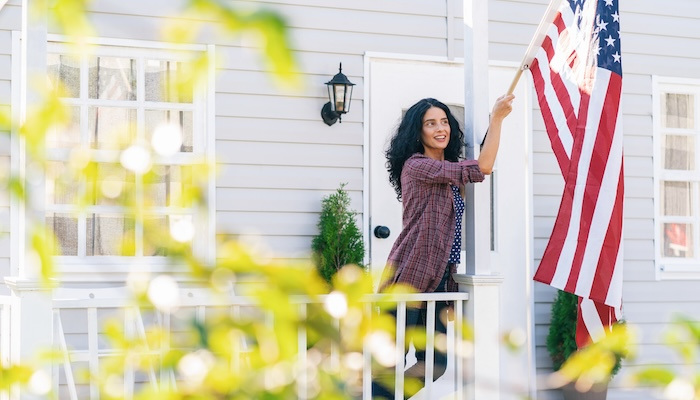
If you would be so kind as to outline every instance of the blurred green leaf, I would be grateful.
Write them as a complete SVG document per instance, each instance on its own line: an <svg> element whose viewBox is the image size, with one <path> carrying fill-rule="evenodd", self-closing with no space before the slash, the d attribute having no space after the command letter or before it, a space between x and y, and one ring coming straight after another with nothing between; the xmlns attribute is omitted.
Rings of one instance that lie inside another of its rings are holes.
<svg viewBox="0 0 700 400"><path fill-rule="evenodd" d="M675 373L668 368L660 367L647 367L641 371L633 374L633 378L636 382L644 385L648 385L663 386L668 385L675 377Z"/></svg>

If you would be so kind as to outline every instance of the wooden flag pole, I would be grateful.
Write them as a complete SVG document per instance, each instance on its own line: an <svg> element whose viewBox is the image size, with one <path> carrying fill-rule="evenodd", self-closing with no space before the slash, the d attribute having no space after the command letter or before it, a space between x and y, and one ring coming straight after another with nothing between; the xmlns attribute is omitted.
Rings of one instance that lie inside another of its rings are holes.
<svg viewBox="0 0 700 400"><path fill-rule="evenodd" d="M562 0L551 0L546 11L542 18L534 35L529 44L520 66L514 77L512 82L506 94L512 94L524 70L529 69L530 66L535 57L535 55L545 38L550 25L554 19L557 13Z"/></svg>

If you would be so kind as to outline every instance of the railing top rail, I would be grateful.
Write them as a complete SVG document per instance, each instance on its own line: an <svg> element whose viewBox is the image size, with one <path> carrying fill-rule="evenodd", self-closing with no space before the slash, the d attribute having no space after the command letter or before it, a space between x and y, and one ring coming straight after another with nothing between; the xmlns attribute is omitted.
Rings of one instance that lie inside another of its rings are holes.
<svg viewBox="0 0 700 400"><path fill-rule="evenodd" d="M448 293L424 293L402 294L370 294L363 296L362 301L367 303L388 302L417 302L440 301L464 301L469 300L469 293L463 292L452 292ZM192 296L190 291L185 291L180 298L179 303L180 307L208 306L212 307L239 306L252 306L256 303L253 298L246 296L236 296L211 294L200 296ZM66 298L53 300L53 307L59 309L82 308L121 308L139 306L130 297L98 298ZM289 297L290 303L299 304L306 304L323 302L328 295L322 295L315 297L295 295Z"/></svg>
<svg viewBox="0 0 700 400"><path fill-rule="evenodd" d="M438 301L464 301L469 300L469 293L465 292L440 292L438 293L424 293L402 294L371 294L363 296L363 301L368 302L415 302Z"/></svg>

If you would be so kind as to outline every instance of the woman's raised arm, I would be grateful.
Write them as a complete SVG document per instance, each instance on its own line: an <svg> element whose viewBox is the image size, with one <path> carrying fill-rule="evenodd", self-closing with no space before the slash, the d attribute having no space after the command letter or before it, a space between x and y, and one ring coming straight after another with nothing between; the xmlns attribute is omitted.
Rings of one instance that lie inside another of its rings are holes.
<svg viewBox="0 0 700 400"><path fill-rule="evenodd" d="M478 164L483 174L489 174L492 172L499 146L502 123L503 119L511 112L514 95L510 94L499 97L495 103L491 114L489 126L486 137L478 158Z"/></svg>

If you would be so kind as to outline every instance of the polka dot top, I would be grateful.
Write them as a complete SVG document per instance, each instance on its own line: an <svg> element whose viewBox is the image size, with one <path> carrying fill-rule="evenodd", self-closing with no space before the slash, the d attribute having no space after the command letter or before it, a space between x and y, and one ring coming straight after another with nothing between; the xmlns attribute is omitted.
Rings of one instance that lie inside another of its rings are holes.
<svg viewBox="0 0 700 400"><path fill-rule="evenodd" d="M459 192L459 187L450 184L453 193L454 205L456 213L455 235L449 258L447 262L457 264L460 262L461 246L461 223L465 205L464 201Z"/></svg>

